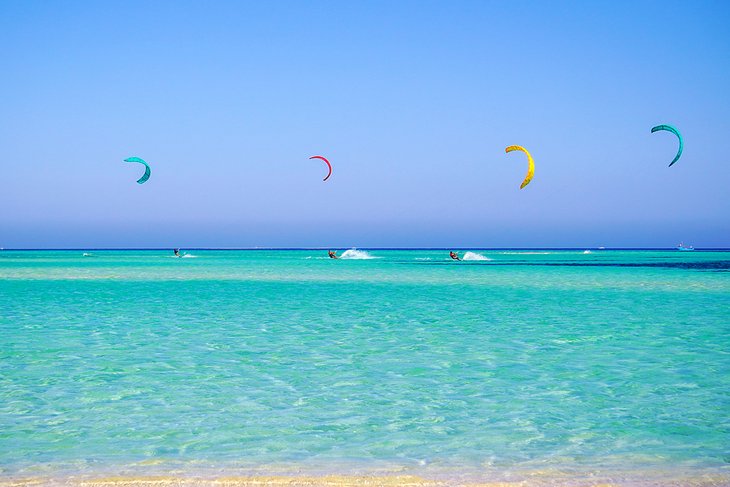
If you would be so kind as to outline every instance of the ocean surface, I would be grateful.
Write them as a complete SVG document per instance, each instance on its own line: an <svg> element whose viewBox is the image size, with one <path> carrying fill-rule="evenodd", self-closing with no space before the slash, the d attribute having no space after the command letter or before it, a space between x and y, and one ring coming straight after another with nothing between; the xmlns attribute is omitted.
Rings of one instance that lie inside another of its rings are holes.
<svg viewBox="0 0 730 487"><path fill-rule="evenodd" d="M464 262L451 261L446 250L348 250L339 261L327 258L326 250L184 251L181 259L167 251L5 251L0 251L0 478L164 472L186 474L407 472L427 477L492 480L558 476L608 479L627 484L714 475L730 480L730 252L487 250L466 252Z"/></svg>

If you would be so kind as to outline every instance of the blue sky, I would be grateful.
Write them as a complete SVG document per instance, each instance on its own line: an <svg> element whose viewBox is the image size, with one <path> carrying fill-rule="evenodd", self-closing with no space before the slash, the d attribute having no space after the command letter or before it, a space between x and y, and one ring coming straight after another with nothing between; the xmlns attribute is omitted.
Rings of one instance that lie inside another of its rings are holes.
<svg viewBox="0 0 730 487"><path fill-rule="evenodd" d="M730 247L730 28L730 2L337 2L42 2L0 0L1 117L0 240L1 247L76 247L431 246L464 247L523 246L672 246L681 241L703 247ZM668 132L650 134L652 125L674 123L686 138L683 157L668 169L678 141ZM519 191L527 166L522 153L503 153L513 143L529 148L537 164L533 182ZM135 154L152 165L152 177L144 186L135 183L143 168L121 161ZM325 167L308 156L322 153L334 164L333 176L324 184Z"/></svg>

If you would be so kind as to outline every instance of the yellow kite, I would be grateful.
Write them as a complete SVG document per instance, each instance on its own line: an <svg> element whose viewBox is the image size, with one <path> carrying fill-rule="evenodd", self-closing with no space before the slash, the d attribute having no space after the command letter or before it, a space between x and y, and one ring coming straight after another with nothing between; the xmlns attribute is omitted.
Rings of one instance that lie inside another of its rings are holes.
<svg viewBox="0 0 730 487"><path fill-rule="evenodd" d="M524 148L520 146L515 145L506 147L505 152L508 153L512 151L518 150L523 152L527 155L528 161L528 171L526 176L521 184L520 189L524 188L532 179L534 175L534 161L532 157L528 151Z"/></svg>

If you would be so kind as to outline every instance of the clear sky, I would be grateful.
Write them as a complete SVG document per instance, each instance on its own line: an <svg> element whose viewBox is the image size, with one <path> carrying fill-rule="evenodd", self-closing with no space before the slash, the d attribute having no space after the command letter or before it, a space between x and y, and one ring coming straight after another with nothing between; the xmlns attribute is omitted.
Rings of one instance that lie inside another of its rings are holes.
<svg viewBox="0 0 730 487"><path fill-rule="evenodd" d="M384 246L407 247L674 246L680 241L700 247L730 247L730 2L586 2L276 1L64 2L0 0L0 169L0 247L213 247ZM675 124L685 136L684 156L668 169L678 140L669 132L649 133L652 125ZM524 190L518 189L528 167L523 153L504 154L506 145L524 145L535 158L535 178ZM121 161L134 154L152 165L152 178L142 186L135 183L144 168ZM315 153L329 157L335 171L326 183L324 164L307 158Z"/></svg>

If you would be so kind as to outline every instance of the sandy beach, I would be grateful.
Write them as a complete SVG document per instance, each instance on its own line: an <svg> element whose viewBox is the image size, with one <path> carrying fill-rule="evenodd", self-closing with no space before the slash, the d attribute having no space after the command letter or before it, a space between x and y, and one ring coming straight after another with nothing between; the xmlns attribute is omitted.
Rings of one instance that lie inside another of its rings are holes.
<svg viewBox="0 0 730 487"><path fill-rule="evenodd" d="M165 475L157 476L136 476L80 477L72 476L52 478L38 477L0 480L0 487L66 486L73 487L284 487L394 487L398 486L409 487L545 487L554 486L577 487L723 487L730 486L730 474L716 473L708 473L703 475L666 477L656 472L648 473L646 477L637 476L616 481L608 480L601 476L592 479L590 475L580 478L557 474L553 472L535 472L532 476L510 481L462 481L451 479L429 479L414 475L331 475L315 476L277 475L227 476L214 477Z"/></svg>

